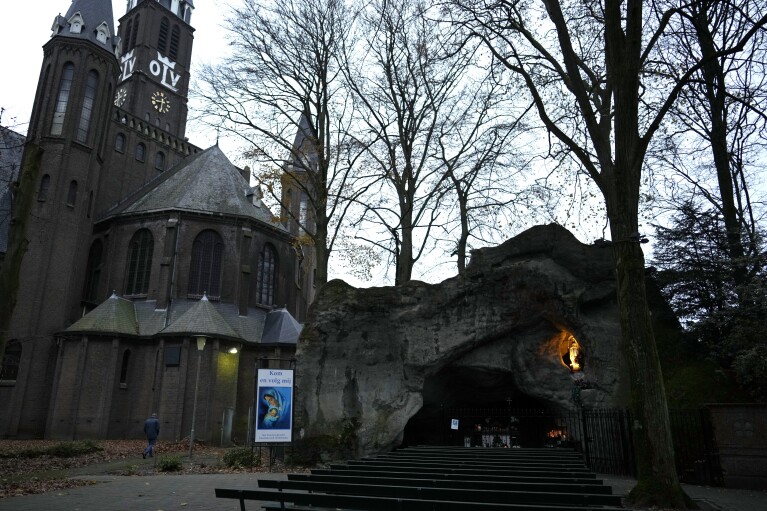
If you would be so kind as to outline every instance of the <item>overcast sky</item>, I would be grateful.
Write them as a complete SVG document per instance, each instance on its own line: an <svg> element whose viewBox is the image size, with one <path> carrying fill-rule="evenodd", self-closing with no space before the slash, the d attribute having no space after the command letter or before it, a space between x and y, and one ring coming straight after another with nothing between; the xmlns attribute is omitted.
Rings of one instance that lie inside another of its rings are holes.
<svg viewBox="0 0 767 511"><path fill-rule="evenodd" d="M71 4L71 0L29 0L18 2L4 1L12 11L7 17L0 35L0 106L5 110L2 116L2 124L25 134L31 111L43 56L42 47L50 38L53 21L57 14L65 14ZM225 40L225 31L222 27L228 2L213 0L194 0L195 8L192 17L192 26L196 29L193 49L192 80L196 78L200 64L216 61L221 53L227 51ZM215 143L215 134L191 125L187 130L187 135L192 143L205 148ZM116 31L117 20L125 14L127 0L112 0ZM233 161L236 155L227 154Z"/></svg>

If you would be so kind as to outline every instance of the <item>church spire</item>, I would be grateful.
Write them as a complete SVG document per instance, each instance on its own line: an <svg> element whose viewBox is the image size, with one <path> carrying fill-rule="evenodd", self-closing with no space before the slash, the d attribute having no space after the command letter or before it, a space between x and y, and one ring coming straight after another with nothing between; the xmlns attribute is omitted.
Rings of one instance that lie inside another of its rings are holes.
<svg viewBox="0 0 767 511"><path fill-rule="evenodd" d="M51 37L67 37L87 40L108 50L113 53L118 44L115 35L112 5L111 0L73 0L69 8L64 16L59 14L54 20Z"/></svg>

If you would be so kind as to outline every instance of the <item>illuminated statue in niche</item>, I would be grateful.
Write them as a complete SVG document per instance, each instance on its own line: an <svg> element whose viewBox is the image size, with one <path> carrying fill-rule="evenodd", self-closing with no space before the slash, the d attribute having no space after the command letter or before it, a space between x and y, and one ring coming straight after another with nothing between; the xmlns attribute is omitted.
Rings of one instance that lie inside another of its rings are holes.
<svg viewBox="0 0 767 511"><path fill-rule="evenodd" d="M580 371L581 367L579 357L579 347L577 343L573 337L569 347L570 368L574 372Z"/></svg>
<svg viewBox="0 0 767 511"><path fill-rule="evenodd" d="M582 371L582 365L581 348L580 346L571 334L567 339L563 356L562 357L563 362L573 373Z"/></svg>

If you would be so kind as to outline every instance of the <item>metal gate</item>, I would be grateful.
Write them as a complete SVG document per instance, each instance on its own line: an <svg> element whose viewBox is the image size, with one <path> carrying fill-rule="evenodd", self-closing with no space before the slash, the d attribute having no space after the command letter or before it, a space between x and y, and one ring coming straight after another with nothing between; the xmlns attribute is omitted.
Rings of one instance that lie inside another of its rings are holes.
<svg viewBox="0 0 767 511"><path fill-rule="evenodd" d="M624 409L583 409L573 412L542 409L483 408L440 408L423 409L411 420L405 432L405 445L421 444L496 447L571 447L583 453L586 464L593 471L606 474L635 475L635 461L631 429L632 420L630 412ZM708 409L694 410L670 410L670 419L678 474L683 482L694 484L722 485L722 475Z"/></svg>

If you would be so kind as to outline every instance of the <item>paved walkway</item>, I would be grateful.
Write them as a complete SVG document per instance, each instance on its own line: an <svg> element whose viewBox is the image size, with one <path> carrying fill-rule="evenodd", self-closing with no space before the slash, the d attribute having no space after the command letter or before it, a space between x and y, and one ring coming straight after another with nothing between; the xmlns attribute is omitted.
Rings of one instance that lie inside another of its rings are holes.
<svg viewBox="0 0 767 511"><path fill-rule="evenodd" d="M704 511L767 511L767 492L763 491L730 489L716 487L698 486L683 484L684 490L699 506ZM601 474L597 477L602 478L606 484L612 486L614 494L625 495L634 487L636 479Z"/></svg>
<svg viewBox="0 0 767 511"><path fill-rule="evenodd" d="M255 488L257 478L283 479L285 474L275 473L242 473L234 474L167 475L141 476L76 476L90 480L99 481L99 484L36 495L0 499L0 511L178 511L238 511L238 502L217 500L214 495L214 488ZM728 489L685 485L685 489L692 498L699 503L704 511L767 511L767 492ZM615 494L625 495L635 484L632 479L601 475L612 488ZM247 504L247 510L257 511L261 507L255 502Z"/></svg>

